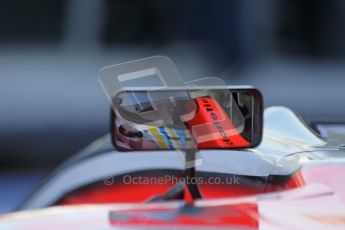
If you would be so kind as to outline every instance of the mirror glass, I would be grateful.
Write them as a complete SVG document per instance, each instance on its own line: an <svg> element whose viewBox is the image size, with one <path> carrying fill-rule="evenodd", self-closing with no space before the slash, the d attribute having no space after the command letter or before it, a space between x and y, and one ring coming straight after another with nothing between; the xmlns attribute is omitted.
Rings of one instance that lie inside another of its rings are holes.
<svg viewBox="0 0 345 230"><path fill-rule="evenodd" d="M231 88L213 88L203 89L182 89L130 90L123 90L114 97L115 111L112 112L112 140L115 147L120 150L124 151L182 149L230 149L254 147L260 143L262 134L262 119L263 107L262 96L258 90L251 88L241 88L237 89Z"/></svg>

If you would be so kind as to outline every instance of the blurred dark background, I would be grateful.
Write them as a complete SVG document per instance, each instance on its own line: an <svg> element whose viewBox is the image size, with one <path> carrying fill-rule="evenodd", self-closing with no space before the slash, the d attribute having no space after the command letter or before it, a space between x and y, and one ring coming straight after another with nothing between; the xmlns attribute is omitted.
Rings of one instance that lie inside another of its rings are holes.
<svg viewBox="0 0 345 230"><path fill-rule="evenodd" d="M101 67L158 54L169 56L174 60L183 78L188 80L209 76L222 77L228 84L251 84L262 90L265 98L265 106L282 105L290 107L310 121L326 121L339 122L345 120L345 43L345 1L339 0L324 1L290 0L226 0L208 1L190 0L186 1L136 0L2 0L0 4L0 192L0 213L8 211L19 202L38 180L50 170L76 151L107 132L109 124L109 105L98 83L97 75Z"/></svg>

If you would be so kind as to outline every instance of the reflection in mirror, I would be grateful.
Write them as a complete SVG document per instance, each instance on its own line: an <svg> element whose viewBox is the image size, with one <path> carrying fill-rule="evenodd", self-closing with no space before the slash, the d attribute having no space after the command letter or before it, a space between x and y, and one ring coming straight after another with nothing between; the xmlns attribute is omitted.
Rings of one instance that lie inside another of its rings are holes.
<svg viewBox="0 0 345 230"><path fill-rule="evenodd" d="M194 89L152 90L129 90L120 92L114 99L116 107L116 111L112 113L112 140L115 146L120 150L153 150L176 149L189 149L193 148L204 149L229 149L255 147L260 143L262 134L262 96L258 90L251 88L230 89L228 88L216 89Z"/></svg>

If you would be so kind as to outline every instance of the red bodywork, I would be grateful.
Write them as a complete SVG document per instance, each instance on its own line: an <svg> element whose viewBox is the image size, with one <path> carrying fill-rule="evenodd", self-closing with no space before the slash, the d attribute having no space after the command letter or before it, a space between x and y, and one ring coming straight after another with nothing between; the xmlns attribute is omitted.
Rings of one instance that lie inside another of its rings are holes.
<svg viewBox="0 0 345 230"><path fill-rule="evenodd" d="M110 224L116 226L157 226L183 227L193 226L214 227L241 227L253 229L259 229L260 225L260 220L263 221L260 217L260 203L255 196L249 196L267 193L278 194L279 191L285 192L291 190L292 192L287 200L295 200L299 202L314 202L313 199L328 200L321 197L333 197L333 190L345 203L345 188L344 184L338 182L339 175L345 175L345 166L340 164L336 165L304 167L284 179L280 179L276 181L273 179L269 181L265 190L242 186L215 186L208 185L203 187L202 191L206 201L218 203L216 198L237 197L244 197L243 202L236 202L225 205L227 201L221 206L222 202L206 208L198 208L189 206L177 208L166 208L160 206L146 209L124 209L110 213ZM117 184L112 186L90 188L85 190L76 192L65 197L60 203L61 205L82 204L118 203L139 202L149 198L151 194L163 194L171 185L160 186L158 185L131 185ZM317 221L326 224L329 222L333 225L335 220L341 223L345 220L345 212L344 215L340 216L331 214L325 220L317 214L310 214L309 219L318 218ZM319 189L311 189L312 193L307 189L316 185L317 183L331 189L323 191ZM274 195L272 201L279 203L277 199ZM326 211L327 209L326 204L324 204ZM304 223L300 223L302 227ZM167 217L162 219L163 216Z"/></svg>
<svg viewBox="0 0 345 230"><path fill-rule="evenodd" d="M198 149L220 148L224 148L245 147L250 146L250 142L249 142L242 137L230 118L224 110L214 99L206 97L196 98L195 100L198 107L197 112L193 119L186 122L192 135L196 141Z"/></svg>

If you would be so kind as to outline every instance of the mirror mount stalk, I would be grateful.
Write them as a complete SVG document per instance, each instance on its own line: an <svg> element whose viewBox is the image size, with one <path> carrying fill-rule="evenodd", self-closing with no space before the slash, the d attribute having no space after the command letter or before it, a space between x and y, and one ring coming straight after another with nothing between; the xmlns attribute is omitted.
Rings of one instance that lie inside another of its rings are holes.
<svg viewBox="0 0 345 230"><path fill-rule="evenodd" d="M196 168L195 170L196 164L196 155L198 151L197 149L190 149L188 150L183 150L183 152L185 156L185 167L184 176L186 189L188 189L188 191L193 201L202 198L202 196L197 183L198 181L196 177ZM188 198L185 190L184 196L185 200L188 200Z"/></svg>

